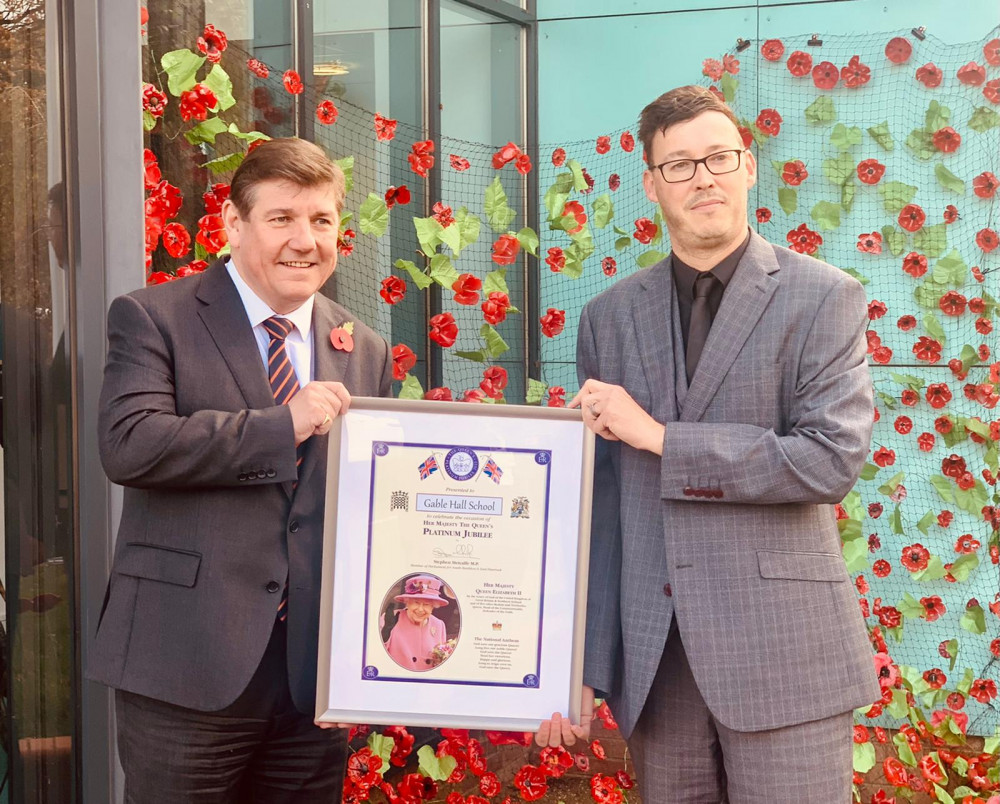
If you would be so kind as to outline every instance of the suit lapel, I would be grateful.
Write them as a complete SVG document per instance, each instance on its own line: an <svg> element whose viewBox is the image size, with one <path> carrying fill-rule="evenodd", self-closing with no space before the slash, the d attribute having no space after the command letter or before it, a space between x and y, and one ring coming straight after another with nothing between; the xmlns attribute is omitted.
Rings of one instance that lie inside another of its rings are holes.
<svg viewBox="0 0 1000 804"><path fill-rule="evenodd" d="M723 296L722 303L713 323L708 339L687 393L680 419L686 422L698 421L717 392L730 367L762 315L778 285L776 274L779 267L772 247L756 233L752 233L750 242Z"/></svg>
<svg viewBox="0 0 1000 804"><path fill-rule="evenodd" d="M672 322L675 304L675 294L670 261L668 258L647 269L641 276L644 290L634 306L634 317L639 353L650 394L650 412L658 421L674 421L677 417L674 380L669 355L672 350Z"/></svg>

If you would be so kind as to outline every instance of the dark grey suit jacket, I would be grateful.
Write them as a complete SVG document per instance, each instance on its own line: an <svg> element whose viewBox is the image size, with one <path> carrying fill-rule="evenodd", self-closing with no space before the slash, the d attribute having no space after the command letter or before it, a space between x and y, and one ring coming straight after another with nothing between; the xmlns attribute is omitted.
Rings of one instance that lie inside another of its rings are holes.
<svg viewBox="0 0 1000 804"><path fill-rule="evenodd" d="M623 386L666 430L662 457L598 438L584 681L610 694L612 708L625 736L632 733L658 667L672 618L676 616L693 675L710 710L726 727L744 731L763 730L823 718L871 703L880 697L865 627L843 560L833 507L854 485L868 453L873 417L873 394L865 360L866 303L862 285L845 273L819 261L772 245L754 233L724 296L696 372L688 389L675 290L669 259L624 280L591 301L582 312L578 343L579 375Z"/></svg>
<svg viewBox="0 0 1000 804"><path fill-rule="evenodd" d="M87 671L90 678L118 688L196 710L215 711L233 702L250 681L268 643L285 579L289 582L287 648L290 689L297 708L309 714L314 710L327 436L308 438L296 488L296 451L290 411L275 404L254 335L238 292L220 261L200 275L116 298L108 313L109 352L100 403L99 444L107 477L126 488L111 577ZM387 396L390 390L392 361L388 344L346 310L317 293L313 312L314 379L343 382L353 396ZM353 353L333 349L329 337L331 329L348 321L355 322Z"/></svg>

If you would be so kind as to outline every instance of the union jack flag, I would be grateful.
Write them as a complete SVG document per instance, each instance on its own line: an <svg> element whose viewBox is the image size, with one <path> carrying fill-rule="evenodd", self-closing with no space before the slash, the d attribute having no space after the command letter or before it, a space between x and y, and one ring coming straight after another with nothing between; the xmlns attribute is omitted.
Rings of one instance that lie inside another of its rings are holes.
<svg viewBox="0 0 1000 804"><path fill-rule="evenodd" d="M433 473L437 471L439 467L433 454L420 464L419 464L418 469L421 480L428 478Z"/></svg>
<svg viewBox="0 0 1000 804"><path fill-rule="evenodd" d="M495 461L490 457L485 464L482 473L492 478L495 483L499 484L502 475L502 471Z"/></svg>

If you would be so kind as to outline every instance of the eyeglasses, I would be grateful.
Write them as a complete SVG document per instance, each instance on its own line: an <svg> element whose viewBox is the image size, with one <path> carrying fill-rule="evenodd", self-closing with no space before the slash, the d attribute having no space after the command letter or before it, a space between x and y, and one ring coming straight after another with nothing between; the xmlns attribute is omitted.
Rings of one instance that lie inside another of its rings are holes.
<svg viewBox="0 0 1000 804"><path fill-rule="evenodd" d="M734 172L740 167L742 154L747 149L732 149L717 152L700 159L684 159L667 161L651 167L650 170L657 169L665 182L670 183L676 183L688 181L694 177L699 164L704 164L709 172L714 175L721 175Z"/></svg>

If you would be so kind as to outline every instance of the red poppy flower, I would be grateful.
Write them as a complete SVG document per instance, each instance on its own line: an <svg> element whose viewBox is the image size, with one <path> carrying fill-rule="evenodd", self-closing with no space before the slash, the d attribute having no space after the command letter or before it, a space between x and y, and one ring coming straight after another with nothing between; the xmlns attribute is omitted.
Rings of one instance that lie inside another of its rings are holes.
<svg viewBox="0 0 1000 804"><path fill-rule="evenodd" d="M863 744L869 742L869 735L867 727L860 725L855 725L853 729L853 742L857 744Z"/></svg>
<svg viewBox="0 0 1000 804"><path fill-rule="evenodd" d="M195 260L178 268L176 274L179 278L194 275L198 273L202 273L208 267L208 263L204 260Z"/></svg>
<svg viewBox="0 0 1000 804"><path fill-rule="evenodd" d="M514 778L514 784L518 789L522 799L526 801L535 801L544 796L548 789L546 775L541 769L530 765L524 765L516 774Z"/></svg>
<svg viewBox="0 0 1000 804"><path fill-rule="evenodd" d="M356 236L355 230L346 227L338 236L337 246L339 253L343 256L348 256L353 253L354 245L353 241Z"/></svg>
<svg viewBox="0 0 1000 804"><path fill-rule="evenodd" d="M927 386L925 393L925 397L930 405L936 409L943 408L952 398L952 394L946 383L932 383Z"/></svg>
<svg viewBox="0 0 1000 804"><path fill-rule="evenodd" d="M894 451L885 447L879 447L873 454L872 461L880 467L892 466L895 463L896 455Z"/></svg>
<svg viewBox="0 0 1000 804"><path fill-rule="evenodd" d="M605 276L609 277L614 276L617 272L617 264L615 258L609 256L602 259L602 270Z"/></svg>
<svg viewBox="0 0 1000 804"><path fill-rule="evenodd" d="M989 228L984 228L978 232L975 239L976 243L983 252L989 253L996 249L998 245L998 237L997 232Z"/></svg>
<svg viewBox="0 0 1000 804"><path fill-rule="evenodd" d="M945 223L950 225L958 220L960 216L957 207L953 205L947 205L943 213L943 219Z"/></svg>
<svg viewBox="0 0 1000 804"><path fill-rule="evenodd" d="M938 668L933 668L926 671L921 675L931 689L941 689L947 680L946 674Z"/></svg>
<svg viewBox="0 0 1000 804"><path fill-rule="evenodd" d="M938 341L927 336L920 336L914 345L912 350L918 360L934 364L939 361L941 356L942 345Z"/></svg>
<svg viewBox="0 0 1000 804"><path fill-rule="evenodd" d="M823 89L832 89L838 83L840 75L839 71L833 63L828 61L823 61L813 67L812 72L812 77L814 85L818 88Z"/></svg>
<svg viewBox="0 0 1000 804"><path fill-rule="evenodd" d="M506 266L514 263L520 248L520 244L516 236L509 234L499 235L493 246L491 258L498 266Z"/></svg>
<svg viewBox="0 0 1000 804"><path fill-rule="evenodd" d="M557 167L561 167L566 161L566 151L560 147L553 150L551 158L552 164Z"/></svg>
<svg viewBox="0 0 1000 804"><path fill-rule="evenodd" d="M198 224L199 230L196 236L196 242L201 245L210 254L217 254L225 245L228 241L222 218L218 215L206 215L199 219Z"/></svg>
<svg viewBox="0 0 1000 804"><path fill-rule="evenodd" d="M223 183L215 183L208 191L203 194L203 201L206 214L220 214L224 201L229 197L230 191L230 185Z"/></svg>
<svg viewBox="0 0 1000 804"><path fill-rule="evenodd" d="M724 73L723 64L718 60L709 58L704 60L702 66L702 74L709 78L712 81L719 81Z"/></svg>
<svg viewBox="0 0 1000 804"><path fill-rule="evenodd" d="M144 189L149 190L154 188L161 182L161 172L155 154L148 148L144 150Z"/></svg>
<svg viewBox="0 0 1000 804"><path fill-rule="evenodd" d="M153 85L148 83L143 84L142 101L142 109L156 118L160 118L164 113L167 103L167 95Z"/></svg>
<svg viewBox="0 0 1000 804"><path fill-rule="evenodd" d="M917 439L918 447L921 451L928 452L933 449L936 440L934 435L930 433L924 432L919 435Z"/></svg>
<svg viewBox="0 0 1000 804"><path fill-rule="evenodd" d="M620 186L620 177L618 173L614 173L609 176L608 183L609 189L612 191L616 191Z"/></svg>
<svg viewBox="0 0 1000 804"><path fill-rule="evenodd" d="M948 361L948 367L956 378L960 380L964 380L968 373L964 366L963 362L959 358L954 358Z"/></svg>
<svg viewBox="0 0 1000 804"><path fill-rule="evenodd" d="M393 305L399 302L405 297L406 291L406 283L401 278L394 276L382 278L381 283L380 295L386 303Z"/></svg>
<svg viewBox="0 0 1000 804"><path fill-rule="evenodd" d="M521 153L517 145L513 142L509 142L492 155L492 165L494 169L500 169L513 160Z"/></svg>
<svg viewBox="0 0 1000 804"><path fill-rule="evenodd" d="M920 759L918 766L924 778L936 784L944 779L944 775L936 759L931 755L926 755Z"/></svg>
<svg viewBox="0 0 1000 804"><path fill-rule="evenodd" d="M265 79L269 77L269 69L262 61L252 57L247 60L247 66L250 71L261 79Z"/></svg>
<svg viewBox="0 0 1000 804"><path fill-rule="evenodd" d="M887 311L887 307L884 302L877 300L872 300L868 305L868 314L869 320L877 320L885 315Z"/></svg>
<svg viewBox="0 0 1000 804"><path fill-rule="evenodd" d="M789 57L786 63L787 68L792 75L796 77L802 77L810 73L812 66L812 58L810 54L802 51L794 51Z"/></svg>
<svg viewBox="0 0 1000 804"><path fill-rule="evenodd" d="M548 390L548 394L547 407L565 407L565 389L560 386L551 386Z"/></svg>
<svg viewBox="0 0 1000 804"><path fill-rule="evenodd" d="M860 181L866 184L873 185L878 183L885 173L885 166L875 159L867 159L860 162L857 167L857 174Z"/></svg>
<svg viewBox="0 0 1000 804"><path fill-rule="evenodd" d="M565 324L565 311L550 307L545 315L540 318L541 330L546 337L553 338L563 331Z"/></svg>
<svg viewBox="0 0 1000 804"><path fill-rule="evenodd" d="M882 236L879 232L875 231L874 232L862 234L858 236L858 241L856 245L857 250L863 253L880 254L882 250Z"/></svg>
<svg viewBox="0 0 1000 804"><path fill-rule="evenodd" d="M495 326L505 320L507 313L510 308L510 304L508 295L500 291L492 291L481 306L485 321L491 325Z"/></svg>
<svg viewBox="0 0 1000 804"><path fill-rule="evenodd" d="M738 131L741 137L742 142L745 148L750 148L754 142L754 138L752 133L748 127L740 125L742 126L738 126Z"/></svg>
<svg viewBox="0 0 1000 804"><path fill-rule="evenodd" d="M986 80L986 72L984 67L976 62L970 61L969 63L960 68L957 73L957 78L961 83L972 86L979 86Z"/></svg>
<svg viewBox="0 0 1000 804"><path fill-rule="evenodd" d="M625 131L620 136L620 146L623 151L627 153L633 152L635 145L635 140L630 131Z"/></svg>
<svg viewBox="0 0 1000 804"><path fill-rule="evenodd" d="M289 69L283 73L283 85L287 92L294 95L302 94L304 90L304 85L298 73L294 70Z"/></svg>
<svg viewBox="0 0 1000 804"><path fill-rule="evenodd" d="M482 287L482 280L469 273L462 273L452 285L454 293L454 301L459 304L466 305L473 305L479 303L479 296L478 292Z"/></svg>
<svg viewBox="0 0 1000 804"><path fill-rule="evenodd" d="M984 44L983 49L984 60L991 66L1000 66L1000 38L994 38Z"/></svg>
<svg viewBox="0 0 1000 804"><path fill-rule="evenodd" d="M881 345L881 338L876 331L868 329L865 334L867 342L867 350L870 355L875 349Z"/></svg>
<svg viewBox="0 0 1000 804"><path fill-rule="evenodd" d="M658 232L658 227L653 221L645 217L635 220L635 229L633 236L637 241L645 245L650 244Z"/></svg>
<svg viewBox="0 0 1000 804"><path fill-rule="evenodd" d="M571 235L580 232L583 228L587 221L587 216L582 205L576 201L567 201L564 205L562 213L562 217L572 215L576 222L576 226L572 229L566 231Z"/></svg>
<svg viewBox="0 0 1000 804"><path fill-rule="evenodd" d="M570 768L574 765L573 757L562 745L554 747L549 746L542 749L539 758L539 768L548 776L554 778L559 778Z"/></svg>
<svg viewBox="0 0 1000 804"><path fill-rule="evenodd" d="M766 223L770 221L772 215L771 210L765 207L761 207L756 210L756 219L758 223Z"/></svg>
<svg viewBox="0 0 1000 804"><path fill-rule="evenodd" d="M562 248L558 247L553 247L548 249L548 255L545 262L553 272L561 272L565 266L565 255Z"/></svg>
<svg viewBox="0 0 1000 804"><path fill-rule="evenodd" d="M374 130L378 141L390 141L394 138L397 126L397 120L385 117L375 112L374 117Z"/></svg>
<svg viewBox="0 0 1000 804"><path fill-rule="evenodd" d="M917 572L926 569L930 556L929 552L921 543L917 543L903 548L901 558L901 564L907 569L912 572Z"/></svg>
<svg viewBox="0 0 1000 804"><path fill-rule="evenodd" d="M924 613L920 616L930 622L934 622L946 613L947 609L940 596L928 596L920 599L920 603L924 608Z"/></svg>
<svg viewBox="0 0 1000 804"><path fill-rule="evenodd" d="M452 208L443 204L443 202L437 201L432 207L432 217L445 229L456 221L452 213Z"/></svg>
<svg viewBox="0 0 1000 804"><path fill-rule="evenodd" d="M882 345L880 345L872 351L872 360L876 363L882 365L888 364L891 361L893 353L889 347Z"/></svg>
<svg viewBox="0 0 1000 804"><path fill-rule="evenodd" d="M866 84L870 81L871 71L868 66L860 62L859 56L855 55L850 58L847 66L842 69L840 75L842 81L847 88L857 88Z"/></svg>
<svg viewBox="0 0 1000 804"><path fill-rule="evenodd" d="M596 141L596 152L601 155L608 153L611 147L610 142L610 136L603 135L598 137Z"/></svg>
<svg viewBox="0 0 1000 804"><path fill-rule="evenodd" d="M198 37L197 42L197 47L200 53L206 56L207 60L211 63L215 64L219 62L221 58L221 54L227 49L227 37L224 32L217 30L213 24L206 25L202 36Z"/></svg>
<svg viewBox="0 0 1000 804"><path fill-rule="evenodd" d="M990 679L976 679L972 684L968 695L983 704L987 704L998 696L998 691L996 683Z"/></svg>
<svg viewBox="0 0 1000 804"><path fill-rule="evenodd" d="M950 126L947 126L935 132L932 137L932 142L937 149L945 153L951 153L958 149L961 142L961 135Z"/></svg>
<svg viewBox="0 0 1000 804"><path fill-rule="evenodd" d="M457 155L451 154L449 157L451 167L456 171L461 172L469 169L471 165L468 159Z"/></svg>
<svg viewBox="0 0 1000 804"><path fill-rule="evenodd" d="M799 186L809 175L805 165L801 160L787 161L784 165L781 178L787 184L791 186Z"/></svg>
<svg viewBox="0 0 1000 804"><path fill-rule="evenodd" d="M479 778L479 787L484 796L491 797L496 796L500 791L502 786L495 772L486 772Z"/></svg>
<svg viewBox="0 0 1000 804"><path fill-rule="evenodd" d="M970 534L964 534L957 539L954 549L956 553L965 554L970 554L975 552L981 547L981 543Z"/></svg>
<svg viewBox="0 0 1000 804"><path fill-rule="evenodd" d="M887 577L891 572L891 566L888 561L879 558L872 566L873 572L877 577L882 578Z"/></svg>
<svg viewBox="0 0 1000 804"><path fill-rule="evenodd" d="M981 317L976 319L975 327L978 334L985 335L992 333L993 329L992 321L989 318Z"/></svg>
<svg viewBox="0 0 1000 804"><path fill-rule="evenodd" d="M918 230L923 226L926 219L926 215L923 209L917 204L908 204L901 209L898 218L899 225L905 230L909 232L914 232Z"/></svg>
<svg viewBox="0 0 1000 804"><path fill-rule="evenodd" d="M817 232L810 230L807 225L803 223L795 229L789 231L786 238L790 249L805 254L814 254L823 242L822 236Z"/></svg>
<svg viewBox="0 0 1000 804"><path fill-rule="evenodd" d="M887 44L885 48L885 55L893 64L902 64L909 60L912 53L912 47L909 41L903 37L893 37Z"/></svg>
<svg viewBox="0 0 1000 804"><path fill-rule="evenodd" d="M451 313L441 313L430 318L429 323L431 328L428 336L436 343L442 347L447 348L453 345L457 338L458 328L453 316Z"/></svg>
<svg viewBox="0 0 1000 804"><path fill-rule="evenodd" d="M973 190L976 195L981 198L992 198L996 192L998 185L998 179L991 171L985 171L973 179Z"/></svg>
<svg viewBox="0 0 1000 804"><path fill-rule="evenodd" d="M429 170L433 167L435 160L433 155L434 147L433 141L429 140L414 142L411 146L411 151L407 156L408 161L413 172L425 179Z"/></svg>
<svg viewBox="0 0 1000 804"><path fill-rule="evenodd" d="M507 387L508 381L508 373L502 366L491 366L484 370L483 380L480 383L480 389L489 397L496 400L503 398L503 390Z"/></svg>
<svg viewBox="0 0 1000 804"><path fill-rule="evenodd" d="M928 269L928 261L926 257L916 252L911 252L904 257L902 267L903 271L916 278L923 276Z"/></svg>
<svg viewBox="0 0 1000 804"><path fill-rule="evenodd" d="M965 312L967 300L965 296L953 290L945 293L939 300L939 306L943 313L950 316L957 316Z"/></svg>
<svg viewBox="0 0 1000 804"><path fill-rule="evenodd" d="M886 758L883 762L883 773L888 783L895 787L903 787L908 785L908 775L905 767L901 761L893 756Z"/></svg>
<svg viewBox="0 0 1000 804"><path fill-rule="evenodd" d="M181 223L168 223L163 229L162 240L164 247L170 256L174 258L180 258L187 254L190 249L191 241L190 235L185 227Z"/></svg>
<svg viewBox="0 0 1000 804"><path fill-rule="evenodd" d="M933 63L927 63L916 70L915 78L929 88L935 88L940 85L943 77L942 71Z"/></svg>
<svg viewBox="0 0 1000 804"><path fill-rule="evenodd" d="M530 156L525 153L520 153L514 160L515 169L522 175L526 175L531 171L532 165Z"/></svg>
<svg viewBox="0 0 1000 804"><path fill-rule="evenodd" d="M780 131L780 127L783 120L781 116L776 110L768 108L761 111L758 116L755 123L758 129L763 133L769 136L777 136Z"/></svg>
<svg viewBox="0 0 1000 804"><path fill-rule="evenodd" d="M316 111L317 118L323 125L331 125L335 123L339 115L339 111L333 102L329 100L324 100L318 104Z"/></svg>
<svg viewBox="0 0 1000 804"><path fill-rule="evenodd" d="M985 83L982 91L983 97L993 105L1000 104L1000 79L993 79Z"/></svg>
<svg viewBox="0 0 1000 804"><path fill-rule="evenodd" d="M894 429L899 433L905 435L910 433L913 425L912 420L907 416L898 416L894 423Z"/></svg>
<svg viewBox="0 0 1000 804"><path fill-rule="evenodd" d="M409 203L411 199L411 195L406 185L397 186L391 186L386 190L384 198L388 209L392 209L395 204L405 205Z"/></svg>
<svg viewBox="0 0 1000 804"><path fill-rule="evenodd" d="M768 39L763 42L760 49L761 54L764 59L771 62L779 61L785 52L784 46L780 39Z"/></svg>
<svg viewBox="0 0 1000 804"><path fill-rule="evenodd" d="M913 329L917 324L915 317L911 315L904 315L899 318L897 322L897 326L900 330L905 331Z"/></svg>
<svg viewBox="0 0 1000 804"><path fill-rule="evenodd" d="M400 381L404 380L409 371L414 367L417 361L416 355L409 347L404 344L398 344L392 348L393 372L393 376L395 380Z"/></svg>
<svg viewBox="0 0 1000 804"><path fill-rule="evenodd" d="M210 111L214 111L218 106L218 100L213 91L203 84L197 82L192 89L181 93L179 109L182 120L187 121L192 119L200 121L206 120Z"/></svg>

